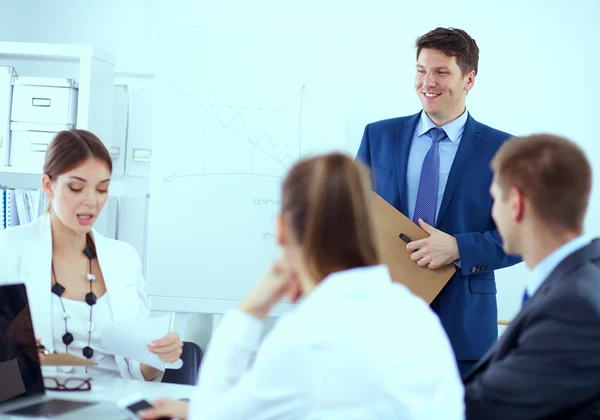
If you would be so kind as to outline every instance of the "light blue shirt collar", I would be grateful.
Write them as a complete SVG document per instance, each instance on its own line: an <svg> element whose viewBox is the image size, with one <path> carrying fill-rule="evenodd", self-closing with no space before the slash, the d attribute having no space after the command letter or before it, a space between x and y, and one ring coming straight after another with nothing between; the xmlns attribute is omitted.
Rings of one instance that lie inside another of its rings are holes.
<svg viewBox="0 0 600 420"><path fill-rule="evenodd" d="M447 136L453 143L457 141L463 133L465 125L469 115L467 110L465 110L462 115L458 118L440 127L445 131ZM437 127L430 119L427 115L423 110L418 124L417 131L418 136L420 137L430 130L432 128Z"/></svg>
<svg viewBox="0 0 600 420"><path fill-rule="evenodd" d="M529 297L533 296L546 279L557 266L566 258L573 253L586 246L591 242L591 238L584 234L564 244L547 256L539 263L535 267L532 271L531 276L527 284L527 292Z"/></svg>

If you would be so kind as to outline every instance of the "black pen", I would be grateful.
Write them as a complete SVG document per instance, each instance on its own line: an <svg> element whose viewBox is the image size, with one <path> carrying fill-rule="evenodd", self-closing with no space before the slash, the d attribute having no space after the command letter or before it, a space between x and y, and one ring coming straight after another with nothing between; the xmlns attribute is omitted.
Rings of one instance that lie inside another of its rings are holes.
<svg viewBox="0 0 600 420"><path fill-rule="evenodd" d="M406 242L407 243L412 242L411 238L403 233L402 232L399 236L399 238Z"/></svg>

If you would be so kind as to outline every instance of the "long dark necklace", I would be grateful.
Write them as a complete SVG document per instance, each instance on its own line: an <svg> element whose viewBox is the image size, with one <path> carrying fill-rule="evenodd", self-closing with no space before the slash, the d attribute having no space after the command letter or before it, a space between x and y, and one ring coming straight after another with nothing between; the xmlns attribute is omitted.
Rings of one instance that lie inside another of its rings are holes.
<svg viewBox="0 0 600 420"><path fill-rule="evenodd" d="M92 261L96 256L96 255L91 238L88 234L86 238L87 245L83 252L89 258L89 271L87 277L90 287L90 291L85 296L85 301L90 307L90 312L88 327L88 345L83 348L82 353L85 358L90 359L93 357L94 351L90 346L91 342L92 320L93 313L92 309L98 300L93 290L93 282L95 281L95 277L92 271ZM66 289L58 282L55 271L53 261L52 263L53 284L51 290L54 294L58 296L63 310L63 316L65 324L65 333L62 337L62 341L66 348L66 352L68 355L68 346L74 341L74 337L68 330L66 311L62 297ZM86 374L87 372L87 365L86 367Z"/></svg>

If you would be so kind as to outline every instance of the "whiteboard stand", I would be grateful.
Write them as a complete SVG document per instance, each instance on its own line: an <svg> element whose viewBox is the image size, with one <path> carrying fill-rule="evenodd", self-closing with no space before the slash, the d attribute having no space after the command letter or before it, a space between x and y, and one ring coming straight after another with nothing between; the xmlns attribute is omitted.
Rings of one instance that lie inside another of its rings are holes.
<svg viewBox="0 0 600 420"><path fill-rule="evenodd" d="M188 314L175 312L174 314L173 323L173 327L172 331L176 332L180 335L182 342L184 339L185 333L187 325L187 315Z"/></svg>
<svg viewBox="0 0 600 420"><path fill-rule="evenodd" d="M187 314L179 313L171 311L162 311L150 310L150 317L169 315L171 315L173 320L171 332L175 332L178 333L182 341L184 341L184 339L187 323Z"/></svg>

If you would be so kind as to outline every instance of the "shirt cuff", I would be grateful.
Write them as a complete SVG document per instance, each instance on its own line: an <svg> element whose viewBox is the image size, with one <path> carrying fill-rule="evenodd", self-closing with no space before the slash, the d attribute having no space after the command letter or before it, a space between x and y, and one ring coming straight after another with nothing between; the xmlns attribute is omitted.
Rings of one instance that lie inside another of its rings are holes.
<svg viewBox="0 0 600 420"><path fill-rule="evenodd" d="M146 381L141 371L141 363L137 361L131 361L127 360L129 368L129 371L133 379L137 380ZM160 374L155 378L151 381L147 382L161 382L164 375L165 370L162 370Z"/></svg>
<svg viewBox="0 0 600 420"><path fill-rule="evenodd" d="M131 375L133 379L138 380L145 381L145 379L141 371L141 363L137 361L135 361L127 360L127 361L129 365L129 370Z"/></svg>

